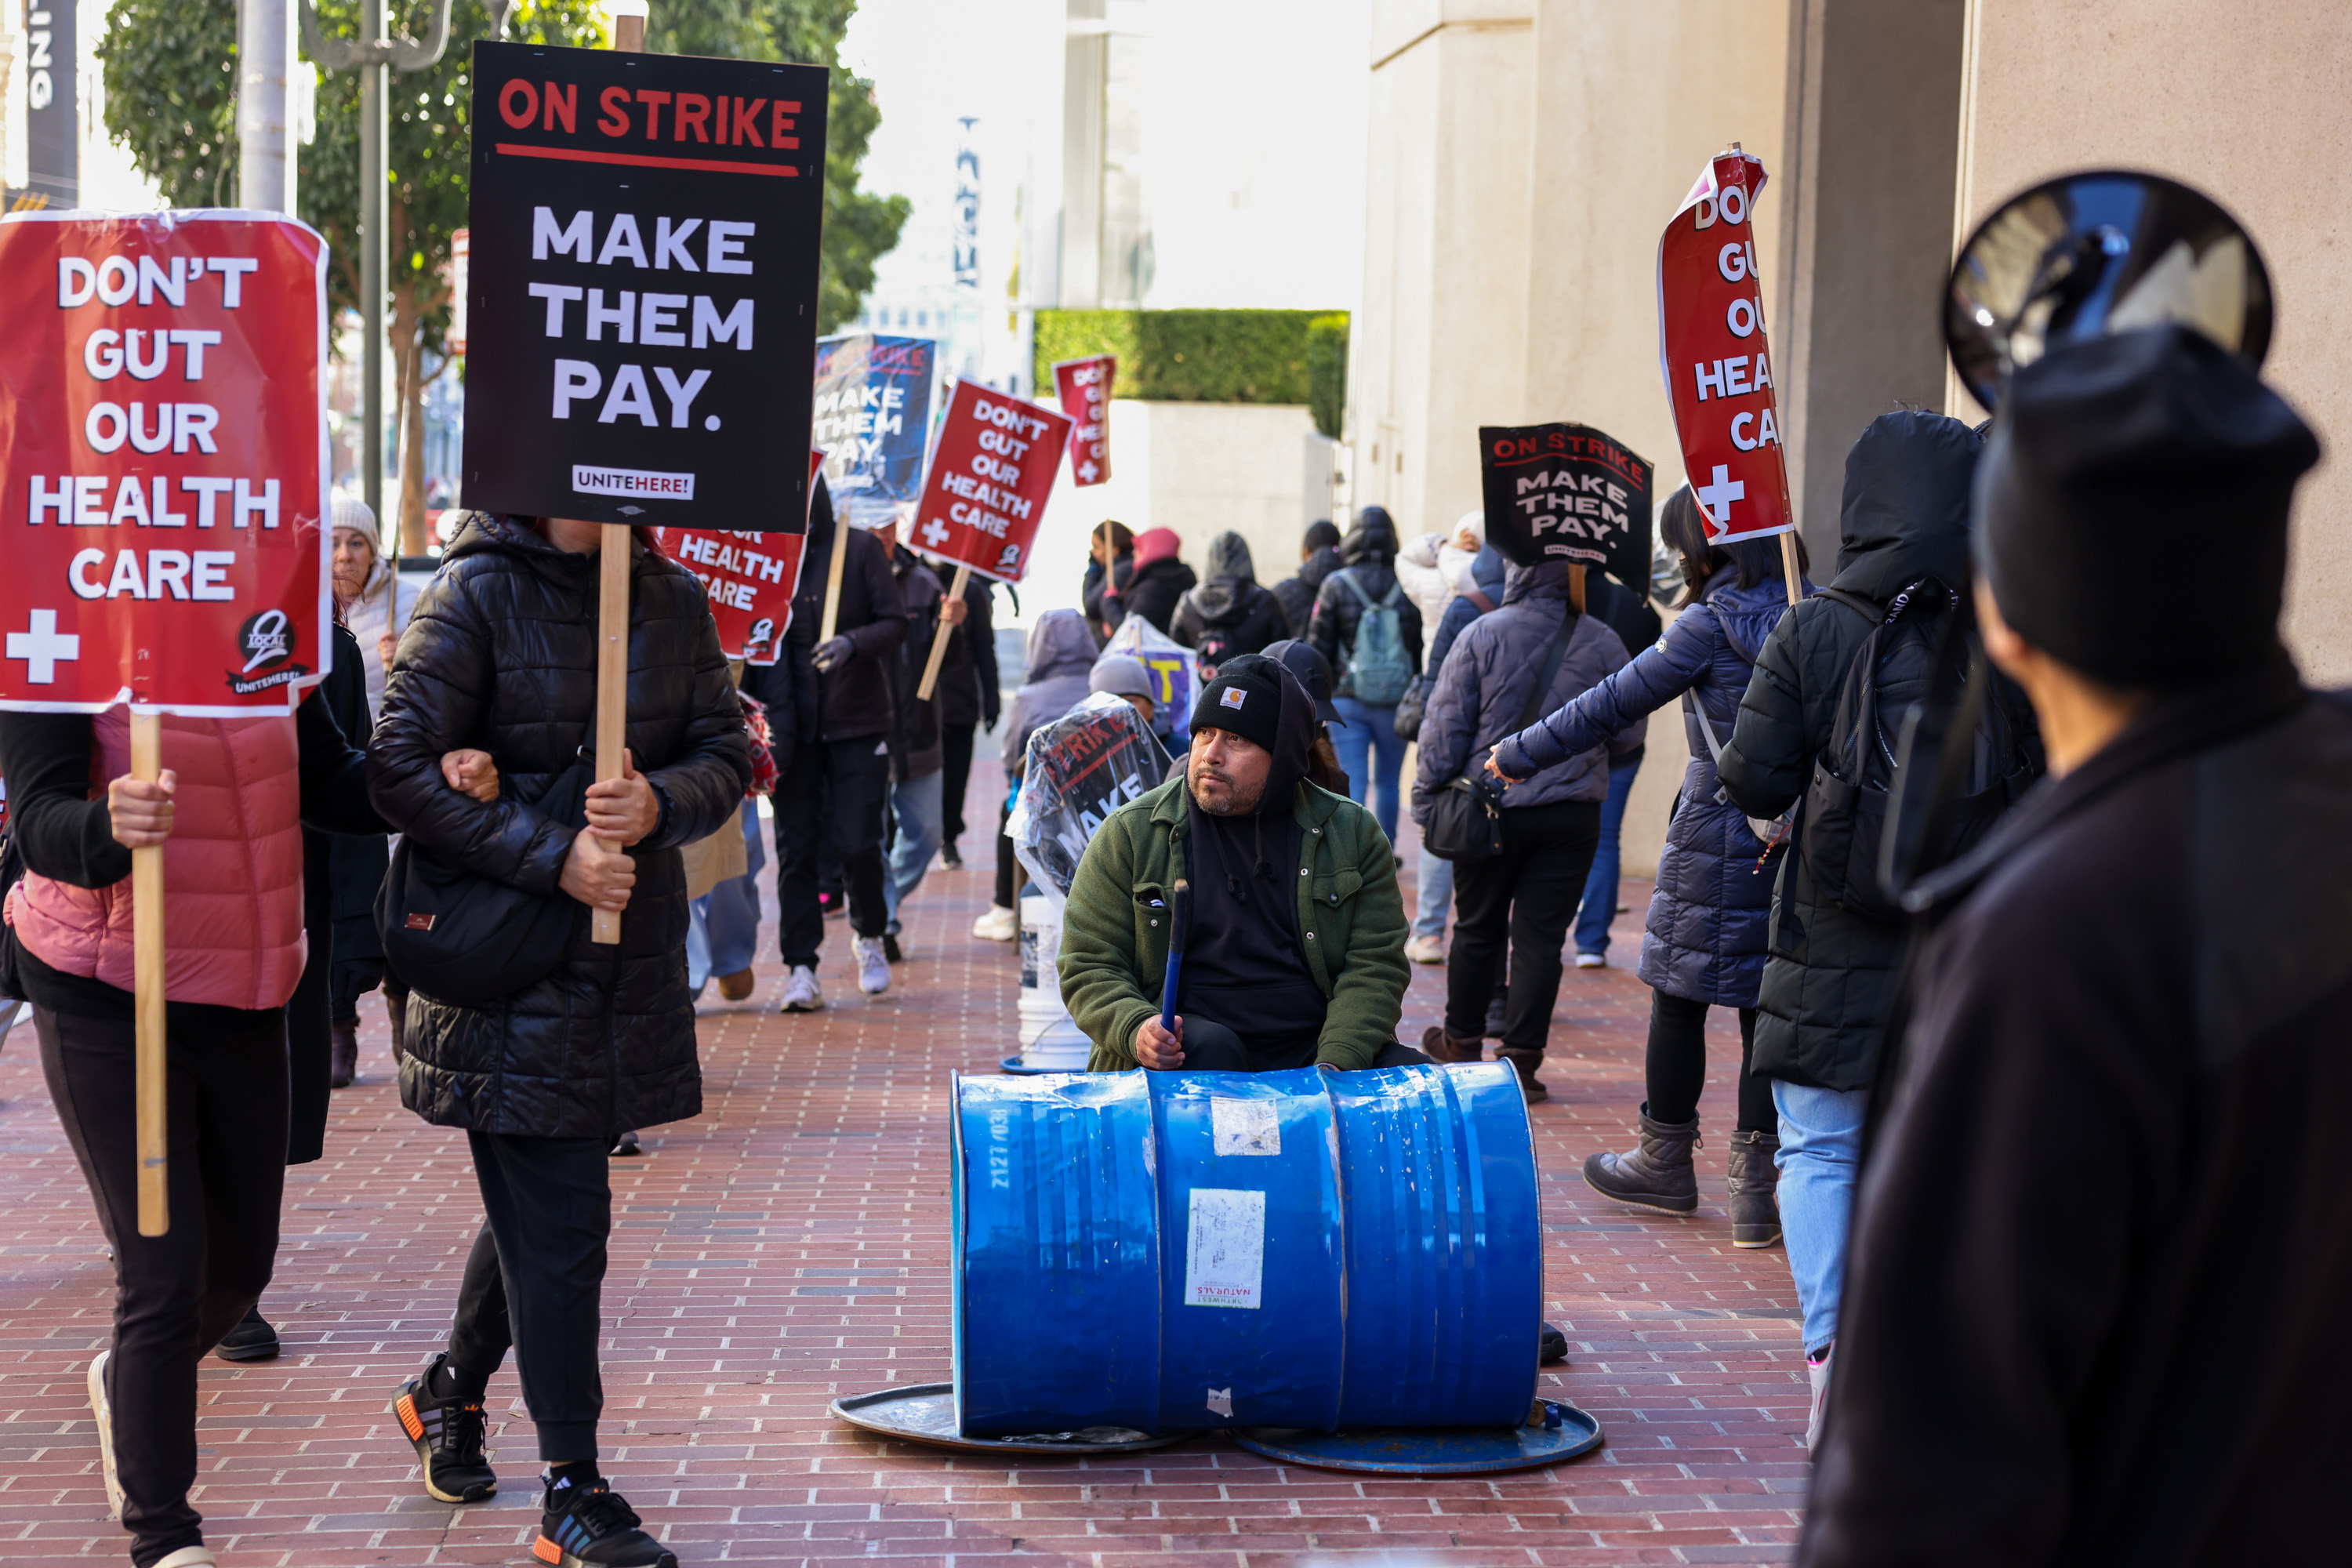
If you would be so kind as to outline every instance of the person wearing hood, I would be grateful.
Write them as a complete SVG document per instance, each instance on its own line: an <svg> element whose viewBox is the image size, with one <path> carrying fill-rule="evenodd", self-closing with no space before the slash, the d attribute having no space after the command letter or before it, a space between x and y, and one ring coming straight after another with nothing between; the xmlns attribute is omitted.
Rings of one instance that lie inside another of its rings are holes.
<svg viewBox="0 0 2352 1568"><path fill-rule="evenodd" d="M1986 650L2030 695L2051 774L1972 847L1906 899L1927 926L1860 1195L1843 1330L1797 1561L1802 1564L2129 1563L2144 1568L2341 1561L2345 1405L2352 1396L2352 1185L2341 1178L2352 1100L2352 693L2307 689L2279 637L2294 489L2321 453L2313 431L2242 359L2189 329L2168 324L2055 348L2013 374L1975 481L1976 603Z"/></svg>
<svg viewBox="0 0 2352 1568"><path fill-rule="evenodd" d="M843 868L860 984L873 991L887 987L884 843L889 764L887 740L898 723L889 671L908 625L886 546L868 531L837 523L828 488L821 476L814 487L800 576L782 656L772 667L747 667L742 688L774 714L795 717L792 765L783 770L772 800L778 872L780 955L787 972L782 1010L806 1013L825 1006L816 971L824 934L818 879L821 852L829 846ZM836 546L845 551L834 637L819 645L832 554Z"/></svg>
<svg viewBox="0 0 2352 1568"><path fill-rule="evenodd" d="M1085 618L1099 642L1107 639L1120 617L1118 595L1132 579L1135 535L1124 523L1106 519L1092 531L1089 540L1089 562L1082 581L1081 601Z"/></svg>
<svg viewBox="0 0 2352 1568"><path fill-rule="evenodd" d="M1344 724L1330 699L1332 678L1328 663L1308 643L1288 637L1269 645L1263 652L1282 663L1307 691L1318 717L1306 776L1318 786L1342 795L1348 794L1348 776L1340 767L1328 732L1331 723Z"/></svg>
<svg viewBox="0 0 2352 1568"><path fill-rule="evenodd" d="M1176 642L1195 650L1205 673L1212 673L1224 658L1264 650L1267 645L1287 637L1287 621L1274 595L1256 583L1249 547L1239 534L1224 531L1212 539L1207 554L1208 581L1182 595L1168 630Z"/></svg>
<svg viewBox="0 0 2352 1568"><path fill-rule="evenodd" d="M1817 1410L1837 1331L1852 1194L1864 1122L1907 938L1903 923L1853 910L1824 895L1805 850L1806 824L1800 818L1777 877L1749 1064L1752 1073L1770 1081L1779 1121L1778 1198L1790 1264L1799 1295ZM1762 648L1717 769L1727 797L1751 818L1775 819L1798 803L1832 742L1847 675L1892 601L1918 584L1965 594L1969 582L1969 491L1983 438L1962 422L1934 413L1898 410L1875 418L1852 447L1846 461L1837 574L1827 592L1804 600L1780 618ZM1926 690L1927 669L1918 664L1881 670L1878 684L1881 714L1899 714ZM2011 688L2000 700L2022 703Z"/></svg>
<svg viewBox="0 0 2352 1568"><path fill-rule="evenodd" d="M1639 1148L1628 1153L1597 1152L1583 1163L1586 1183L1609 1198L1669 1213L1691 1214L1699 1203L1692 1151L1698 1136L1697 1103L1706 1078L1706 1018L1710 1005L1737 1009L1743 1045L1729 1163L1730 1221L1735 1247L1769 1247L1781 1233L1773 1194L1778 1125L1769 1084L1748 1069L1779 847L1767 847L1738 808L1721 800L1714 757L1729 731L1762 645L1788 607L1779 541L1770 539L1713 544L1686 484L1661 509L1661 531L1684 562L1684 612L1657 641L1568 705L1499 742L1486 754L1486 772L1500 780L1522 779L1605 743L1633 722L1680 700L1689 759L1660 862L1637 973L1653 990Z"/></svg>
<svg viewBox="0 0 2352 1568"><path fill-rule="evenodd" d="M1303 535L1299 569L1294 575L1277 583L1271 590L1283 612L1290 638L1306 638L1312 611L1322 583L1341 564L1339 553L1339 531L1329 520L1319 520L1308 526Z"/></svg>
<svg viewBox="0 0 2352 1568"><path fill-rule="evenodd" d="M1364 808L1306 781L1317 710L1307 691L1277 659L1252 654L1229 660L1201 691L1192 714L1191 747L1182 772L1113 813L1086 847L1070 890L1057 973L1069 1014L1093 1043L1089 1069L1268 1071L1323 1065L1348 1070L1425 1060L1394 1037L1410 970L1402 954L1405 919L1387 841ZM1161 1026L1171 889L1181 878L1192 887L1192 914L1172 1031Z"/></svg>
<svg viewBox="0 0 2352 1568"><path fill-rule="evenodd" d="M1546 767L1533 768L1501 791L1502 853L1488 859L1461 861L1454 868L1458 925L1448 958L1444 1022L1425 1031L1423 1048L1437 1061L1476 1061L1483 1054L1488 1005L1508 939L1508 992L1499 1058L1512 1064L1530 1103L1549 1097L1538 1077L1558 992L1567 930L1589 871L1608 784L1609 757L1642 744L1646 720L1631 713L1622 727ZM1472 623L1452 649L1432 693L1421 733L1412 819L1425 827L1434 798L1458 777L1479 773L1490 749L1520 729L1526 714L1561 709L1628 663L1622 641L1605 624L1571 607L1567 562L1509 568L1502 608Z"/></svg>
<svg viewBox="0 0 2352 1568"><path fill-rule="evenodd" d="M1168 633L1178 602L1198 582L1192 569L1180 560L1181 540L1171 529L1149 529L1135 536L1131 574L1122 585L1114 579L1102 592L1100 623L1106 638L1129 615L1139 616L1164 635Z"/></svg>
<svg viewBox="0 0 2352 1568"><path fill-rule="evenodd" d="M1346 722L1339 753L1358 803L1364 804L1377 785L1376 815L1383 831L1394 841L1400 808L1398 787L1405 745L1394 729L1395 709L1422 667L1423 625L1419 608L1404 592L1391 567L1399 542L1393 521L1382 508L1368 506L1340 544L1341 567L1326 578L1317 596L1307 637L1337 672L1333 701Z"/></svg>
<svg viewBox="0 0 2352 1568"><path fill-rule="evenodd" d="M1437 627L1448 605L1471 584L1470 569L1486 543L1485 512L1481 510L1464 514L1449 535L1427 531L1402 544L1392 563L1396 575L1421 611L1423 626Z"/></svg>
<svg viewBox="0 0 2352 1568"><path fill-rule="evenodd" d="M975 921L971 933L982 940L1012 942L1020 934L1016 898L1022 877L1010 838L1003 833L1024 770L1028 742L1036 730L1061 718L1089 695L1089 678L1097 655L1096 640L1086 621L1076 610L1055 609L1044 612L1031 628L1027 641L1024 682L1015 692L1013 710L1005 721L1001 759L1009 787L1000 816L993 900L991 909Z"/></svg>
<svg viewBox="0 0 2352 1568"><path fill-rule="evenodd" d="M890 812L894 828L886 858L884 890L888 917L883 939L884 956L891 963L902 963L900 907L920 884L942 840L942 785L946 759L940 693L927 700L918 695L938 629L949 628L950 654L970 610L967 599L948 597L937 574L903 543L893 544L890 567L907 613L908 635L898 650L892 673L893 699L899 720L890 741Z"/></svg>

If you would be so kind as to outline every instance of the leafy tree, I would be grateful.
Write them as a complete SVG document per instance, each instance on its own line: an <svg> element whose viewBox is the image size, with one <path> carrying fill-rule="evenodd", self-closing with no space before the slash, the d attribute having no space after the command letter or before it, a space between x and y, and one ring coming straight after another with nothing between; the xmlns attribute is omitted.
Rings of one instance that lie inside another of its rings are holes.
<svg viewBox="0 0 2352 1568"><path fill-rule="evenodd" d="M472 40L493 36L499 0L453 0L449 46L439 64L420 73L390 73L389 339L404 435L401 521L410 549L423 543L423 359L443 353L450 304L445 275L451 234L467 223ZM103 62L107 128L173 205L232 205L238 153L234 107L236 0L116 0ZM832 69L819 321L824 331L855 316L872 280L875 261L895 244L909 207L905 198L857 193L857 169L879 117L870 83L837 69L838 45L856 0L656 0L650 49L822 64ZM299 213L331 242L330 304L358 308L359 74L321 71L315 144L301 150L297 187ZM504 36L512 41L592 46L604 41L596 0L516 0ZM317 0L321 29L332 37L357 37L356 0ZM431 0L395 0L390 18L394 33L421 37L429 24Z"/></svg>

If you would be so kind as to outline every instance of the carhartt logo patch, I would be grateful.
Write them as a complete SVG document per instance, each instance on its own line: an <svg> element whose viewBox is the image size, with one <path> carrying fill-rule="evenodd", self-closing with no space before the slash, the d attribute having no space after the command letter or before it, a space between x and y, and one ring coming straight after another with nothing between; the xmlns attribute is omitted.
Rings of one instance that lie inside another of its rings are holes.
<svg viewBox="0 0 2352 1568"><path fill-rule="evenodd" d="M412 912L405 915L404 929L415 931L429 931L433 929L436 918L435 914Z"/></svg>
<svg viewBox="0 0 2352 1568"><path fill-rule="evenodd" d="M1223 706L1237 710L1243 708L1246 698L1246 693L1243 689L1229 687L1221 693L1221 702Z"/></svg>

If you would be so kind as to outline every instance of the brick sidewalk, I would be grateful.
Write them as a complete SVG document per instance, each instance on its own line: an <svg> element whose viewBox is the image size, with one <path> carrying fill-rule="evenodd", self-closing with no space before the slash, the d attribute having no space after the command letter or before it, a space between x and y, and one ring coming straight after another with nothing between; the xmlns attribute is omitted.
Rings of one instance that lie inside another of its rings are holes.
<svg viewBox="0 0 2352 1568"><path fill-rule="evenodd" d="M879 1002L856 994L842 925L827 926L824 1015L780 1016L771 926L753 1002L704 1011L705 1115L646 1135L647 1159L614 1163L616 1230L606 1291L604 1468L685 1562L848 1563L1307 1565L1783 1562L1803 1498L1805 1379L1783 1254L1731 1249L1721 1194L1738 1039L1723 1013L1711 1033L1702 1210L1690 1221L1647 1221L1592 1196L1577 1173L1587 1152L1625 1144L1639 1083L1648 994L1626 969L1568 973L1552 1032L1551 1100L1535 1112L1547 1201L1548 1314L1569 1333L1570 1363L1544 1383L1602 1420L1607 1447L1575 1464L1489 1481L1380 1481L1276 1465L1209 1437L1123 1461L1003 1463L875 1442L827 1419L833 1396L948 1377L947 1074L988 1071L1012 1048L1013 952L965 935L988 897L987 868L934 875L908 907L910 963ZM506 1485L494 1503L460 1510L427 1500L383 1405L444 1335L479 1207L462 1140L400 1110L378 1007L362 1035L362 1083L336 1095L326 1162L290 1171L278 1278L264 1302L288 1353L257 1367L204 1363L198 1506L225 1566L526 1563L537 1514L530 1433L510 1371L491 1384L492 1442ZM82 1373L105 1337L112 1279L88 1196L43 1089L29 1021L0 1051L0 1145L16 1194L0 1235L0 1562L125 1561L126 1537L106 1515ZM1406 1003L1406 1038L1436 1019L1443 970L1419 968ZM1627 885L1612 954L1632 964L1647 885Z"/></svg>

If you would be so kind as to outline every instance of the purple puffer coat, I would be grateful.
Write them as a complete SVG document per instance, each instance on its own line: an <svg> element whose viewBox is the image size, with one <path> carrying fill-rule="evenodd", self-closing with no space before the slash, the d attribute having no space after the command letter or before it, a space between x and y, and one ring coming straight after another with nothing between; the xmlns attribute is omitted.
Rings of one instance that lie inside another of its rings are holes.
<svg viewBox="0 0 2352 1568"><path fill-rule="evenodd" d="M1638 969L1642 981L1668 994L1718 1006L1756 1006L1767 951L1768 922L1781 849L1768 857L1738 808L1715 799L1719 784L1713 757L1695 724L1684 714L1690 760L1661 858ZM1728 568L1708 584L1701 604L1681 613L1658 641L1585 694L1502 743L1497 760L1505 773L1519 778L1591 748L1649 713L1664 709L1688 690L1726 744L1762 643L1788 608L1784 588L1778 579L1743 589Z"/></svg>

